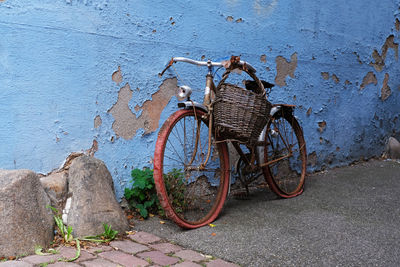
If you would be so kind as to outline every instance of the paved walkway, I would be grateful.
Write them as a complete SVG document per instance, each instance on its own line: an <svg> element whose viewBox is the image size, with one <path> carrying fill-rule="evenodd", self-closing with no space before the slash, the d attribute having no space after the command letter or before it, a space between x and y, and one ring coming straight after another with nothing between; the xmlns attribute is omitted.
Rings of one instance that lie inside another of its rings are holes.
<svg viewBox="0 0 400 267"><path fill-rule="evenodd" d="M155 235L145 232L134 232L126 237L128 239L112 241L108 246L103 245L82 249L80 256L75 262L69 262L59 261L63 258L71 259L75 256L76 252L75 248L63 246L57 249L59 253L45 256L33 255L21 258L17 260L0 263L0 267L32 267L36 266L57 267L78 267L82 266L91 267L118 267L155 266L194 267L200 267L204 266L211 267L238 267L238 265L207 255L202 254L193 250L189 250L175 244L169 242Z"/></svg>

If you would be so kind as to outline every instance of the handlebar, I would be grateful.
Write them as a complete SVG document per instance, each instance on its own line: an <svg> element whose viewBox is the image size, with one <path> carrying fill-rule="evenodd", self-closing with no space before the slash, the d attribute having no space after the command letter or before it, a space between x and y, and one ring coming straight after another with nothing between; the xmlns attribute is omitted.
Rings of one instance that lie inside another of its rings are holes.
<svg viewBox="0 0 400 267"><path fill-rule="evenodd" d="M188 58L182 57L173 57L167 65L165 69L158 75L162 76L165 72L165 71L175 63L178 62L183 62L188 63L199 66L216 67L223 67L228 68L232 67L234 62L234 67L231 69L238 68L246 69L249 71L255 73L256 71L254 67L252 66L247 62L242 60L241 61L239 57L232 56L230 60L223 61L219 62L214 62L210 60L206 61L199 61Z"/></svg>

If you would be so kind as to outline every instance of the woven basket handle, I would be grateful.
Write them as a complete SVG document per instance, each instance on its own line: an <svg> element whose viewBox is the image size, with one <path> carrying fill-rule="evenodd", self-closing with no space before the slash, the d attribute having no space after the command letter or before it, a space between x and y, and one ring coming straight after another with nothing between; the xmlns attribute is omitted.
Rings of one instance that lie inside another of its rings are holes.
<svg viewBox="0 0 400 267"><path fill-rule="evenodd" d="M256 93L259 94L265 95L266 93L265 89L262 83L258 77L257 77L253 71L249 70L246 66L246 64L239 64L239 62L240 58L236 57L232 57L230 61L230 63L223 75L222 78L217 87L216 90L219 90L222 85L229 76L230 73L235 69L239 69L246 72L257 84L258 86Z"/></svg>

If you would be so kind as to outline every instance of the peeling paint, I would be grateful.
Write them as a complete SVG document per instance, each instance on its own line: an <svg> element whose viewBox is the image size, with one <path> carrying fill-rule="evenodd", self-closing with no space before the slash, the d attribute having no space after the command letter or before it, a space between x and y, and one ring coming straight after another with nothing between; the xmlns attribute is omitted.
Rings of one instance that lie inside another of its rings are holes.
<svg viewBox="0 0 400 267"><path fill-rule="evenodd" d="M93 157L94 155L98 150L98 144L97 140L94 139L92 143L92 147L86 151L86 154Z"/></svg>
<svg viewBox="0 0 400 267"><path fill-rule="evenodd" d="M326 125L326 121L322 121L318 122L319 129L318 129L321 134L325 129L327 124Z"/></svg>
<svg viewBox="0 0 400 267"><path fill-rule="evenodd" d="M324 80L329 80L330 76L328 72L321 72L321 75Z"/></svg>
<svg viewBox="0 0 400 267"><path fill-rule="evenodd" d="M390 96L392 92L391 91L390 87L388 85L389 78L389 74L387 73L385 73L385 77L383 83L383 85L381 89L381 100L384 101Z"/></svg>
<svg viewBox="0 0 400 267"><path fill-rule="evenodd" d="M376 71L380 72L382 71L384 66L385 66L385 61L388 49L390 48L394 50L395 52L395 59L398 60L398 48L399 44L394 42L394 35L390 35L386 40L384 44L381 49L381 54L376 50L373 51L372 56L375 61L373 64L371 61L370 65L374 67Z"/></svg>
<svg viewBox="0 0 400 267"><path fill-rule="evenodd" d="M375 85L377 85L377 80L375 74L372 72L368 72L365 77L364 77L361 85L360 86L360 90L364 89L367 85L373 83Z"/></svg>
<svg viewBox="0 0 400 267"><path fill-rule="evenodd" d="M277 73L275 79L275 83L279 86L285 86L287 85L285 80L288 75L292 78L295 78L294 73L296 69L297 65L297 53L293 53L291 57L291 62L287 61L284 57L280 56L276 57L276 63Z"/></svg>
<svg viewBox="0 0 400 267"><path fill-rule="evenodd" d="M101 126L102 122L102 120L100 116L98 115L97 115L94 120L94 128L99 128Z"/></svg>
<svg viewBox="0 0 400 267"><path fill-rule="evenodd" d="M332 74L332 79L335 83L339 83L340 79L334 74Z"/></svg>
<svg viewBox="0 0 400 267"><path fill-rule="evenodd" d="M399 31L400 29L400 22L398 18L396 18L395 25L396 31Z"/></svg>
<svg viewBox="0 0 400 267"><path fill-rule="evenodd" d="M227 16L226 20L230 22L231 22L235 19L231 16Z"/></svg>
<svg viewBox="0 0 400 267"><path fill-rule="evenodd" d="M158 129L160 116L162 111L168 103L172 97L176 94L178 88L177 81L176 77L171 79L166 79L160 87L160 90L152 95L152 100L145 101L141 109L143 110L142 115L138 118L139 124L141 124L145 130L144 135L155 131Z"/></svg>
<svg viewBox="0 0 400 267"><path fill-rule="evenodd" d="M266 55L264 54L260 56L260 61L264 63L266 63L267 59L266 61Z"/></svg>
<svg viewBox="0 0 400 267"><path fill-rule="evenodd" d="M160 87L160 90L153 94L151 100L146 101L142 106L136 106L134 111L138 111L142 110L142 114L138 117L133 113L129 106L129 102L132 97L133 93L128 83L123 87L120 90L118 94L118 100L109 111L113 116L115 120L112 126L115 133L125 139L132 139L138 129L142 128L145 130L144 134L148 134L158 129L161 112L175 94L177 90L177 81L175 77L171 79L166 79Z"/></svg>
<svg viewBox="0 0 400 267"><path fill-rule="evenodd" d="M123 79L120 66L118 66L118 70L113 73L112 76L112 80L117 84L121 83Z"/></svg>
<svg viewBox="0 0 400 267"><path fill-rule="evenodd" d="M311 107L307 110L306 115L309 116L310 116L312 112L312 108Z"/></svg>

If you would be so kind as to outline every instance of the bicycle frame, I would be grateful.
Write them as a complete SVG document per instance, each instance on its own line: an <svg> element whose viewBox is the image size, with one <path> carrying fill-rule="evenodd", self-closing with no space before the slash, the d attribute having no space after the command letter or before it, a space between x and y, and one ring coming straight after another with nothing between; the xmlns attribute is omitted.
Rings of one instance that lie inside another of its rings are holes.
<svg viewBox="0 0 400 267"><path fill-rule="evenodd" d="M188 99L178 104L178 108L191 108L195 109L198 108L206 112L207 114L209 126L208 141L208 148L207 155L203 163L197 168L201 170L205 168L205 166L208 162L211 153L210 149L211 143L213 123L212 118L212 100L213 102L212 93L215 93L216 87L214 82L213 67L228 67L234 61L239 65L255 73L257 71L248 63L241 60L237 57L232 57L230 61L217 62L207 61L198 61L183 57L175 57L170 60L165 69L158 75L162 76L168 68L177 62L183 62L199 66L207 66L208 70L204 92L203 104ZM265 167L292 156L292 149L286 142L285 145L289 152L288 154L276 159L266 162L261 157L263 153L260 148L268 144L265 138L267 129L265 127L256 143L256 144L253 148L249 148L251 157L249 159L245 154L241 148L239 142L230 140L233 146L240 156L253 171L259 168ZM284 104L277 105L274 105L270 114L272 120L275 113L281 109L293 110L295 106ZM200 129L198 127L196 134L195 150L194 155L196 155ZM259 157L257 159L256 155L257 153ZM190 165L193 159L191 159Z"/></svg>

